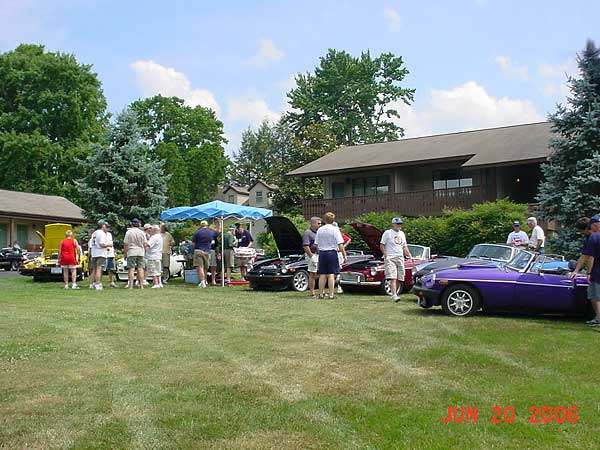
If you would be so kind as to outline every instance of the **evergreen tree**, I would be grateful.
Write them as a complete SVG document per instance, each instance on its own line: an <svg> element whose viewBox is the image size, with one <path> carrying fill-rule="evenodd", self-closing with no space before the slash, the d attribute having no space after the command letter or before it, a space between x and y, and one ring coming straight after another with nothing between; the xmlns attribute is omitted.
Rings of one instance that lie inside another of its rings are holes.
<svg viewBox="0 0 600 450"><path fill-rule="evenodd" d="M94 222L104 218L114 227L116 233L122 233L133 217L138 217L144 221L157 221L167 204L167 185L169 177L164 172L164 163L151 157L148 145L144 142L136 115L131 109L127 109L118 115L114 123L109 126L106 145L93 144L91 154L83 163L84 177L77 181L83 200L83 205L86 217Z"/></svg>
<svg viewBox="0 0 600 450"><path fill-rule="evenodd" d="M571 256L577 254L580 249L581 238L574 225L578 217L600 213L600 52L592 41L588 41L586 48L577 58L581 77L568 79L571 94L567 101L568 105L558 105L556 112L549 117L554 135L549 144L553 150L547 162L541 166L544 178L540 186L538 198L541 213L544 218L557 220L563 226L553 246L553 250Z"/></svg>

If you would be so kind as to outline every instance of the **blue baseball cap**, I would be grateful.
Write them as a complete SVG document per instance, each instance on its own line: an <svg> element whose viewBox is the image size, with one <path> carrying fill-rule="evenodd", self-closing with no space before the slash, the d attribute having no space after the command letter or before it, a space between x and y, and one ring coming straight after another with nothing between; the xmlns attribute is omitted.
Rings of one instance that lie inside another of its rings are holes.
<svg viewBox="0 0 600 450"><path fill-rule="evenodd" d="M589 223L592 224L596 223L600 223L600 215L597 214L597 215L592 216Z"/></svg>
<svg viewBox="0 0 600 450"><path fill-rule="evenodd" d="M403 220L399 217L396 217L392 219L392 224L403 224Z"/></svg>

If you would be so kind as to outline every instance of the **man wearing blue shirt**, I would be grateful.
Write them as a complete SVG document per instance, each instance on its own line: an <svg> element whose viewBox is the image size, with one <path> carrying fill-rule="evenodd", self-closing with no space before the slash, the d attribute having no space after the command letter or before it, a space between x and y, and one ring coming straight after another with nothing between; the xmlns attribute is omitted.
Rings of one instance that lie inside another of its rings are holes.
<svg viewBox="0 0 600 450"><path fill-rule="evenodd" d="M195 233L192 238L192 242L194 247L193 263L197 269L199 282L198 287L207 288L206 273L209 268L211 245L218 235L218 231L208 228L208 222L204 220L200 223L200 228Z"/></svg>
<svg viewBox="0 0 600 450"><path fill-rule="evenodd" d="M576 277L584 263L587 263L589 278L589 285L587 295L593 307L596 314L595 318L586 322L589 326L600 327L600 215L595 215L590 219L589 224L592 234L586 239L580 260L576 268L571 277Z"/></svg>

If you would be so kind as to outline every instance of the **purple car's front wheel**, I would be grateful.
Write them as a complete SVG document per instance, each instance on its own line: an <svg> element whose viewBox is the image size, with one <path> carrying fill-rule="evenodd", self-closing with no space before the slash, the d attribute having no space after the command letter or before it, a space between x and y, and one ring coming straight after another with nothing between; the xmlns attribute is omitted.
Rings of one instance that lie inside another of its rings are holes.
<svg viewBox="0 0 600 450"><path fill-rule="evenodd" d="M442 300L442 309L447 315L461 317L472 316L480 307L480 297L478 292L472 287L464 284L462 285L450 286L444 293Z"/></svg>

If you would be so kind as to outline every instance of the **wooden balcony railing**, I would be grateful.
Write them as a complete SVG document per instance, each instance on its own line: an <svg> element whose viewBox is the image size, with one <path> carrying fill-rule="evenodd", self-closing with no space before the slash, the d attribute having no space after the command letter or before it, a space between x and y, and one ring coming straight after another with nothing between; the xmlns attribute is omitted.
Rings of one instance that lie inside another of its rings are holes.
<svg viewBox="0 0 600 450"><path fill-rule="evenodd" d="M393 211L403 215L412 217L441 215L444 209L451 208L460 208L465 209L469 208L475 203L481 203L496 200L489 195L485 186L477 186L439 190L433 190L398 193L330 199L312 199L303 201L303 212L305 217L319 216L328 211L334 212L339 220L348 220L369 212L378 212Z"/></svg>

